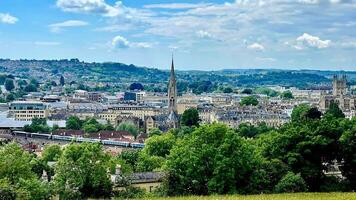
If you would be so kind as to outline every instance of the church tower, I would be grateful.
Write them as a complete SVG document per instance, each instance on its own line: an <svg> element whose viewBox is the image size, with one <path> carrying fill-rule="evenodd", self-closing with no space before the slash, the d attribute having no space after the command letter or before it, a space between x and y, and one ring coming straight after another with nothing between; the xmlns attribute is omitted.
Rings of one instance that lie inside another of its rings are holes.
<svg viewBox="0 0 356 200"><path fill-rule="evenodd" d="M178 128L179 124L179 118L177 112L177 86L174 68L174 64L173 55L172 57L171 70L170 74L170 78L168 88L168 103L169 101L168 109L169 117L168 115L168 120L170 128Z"/></svg>

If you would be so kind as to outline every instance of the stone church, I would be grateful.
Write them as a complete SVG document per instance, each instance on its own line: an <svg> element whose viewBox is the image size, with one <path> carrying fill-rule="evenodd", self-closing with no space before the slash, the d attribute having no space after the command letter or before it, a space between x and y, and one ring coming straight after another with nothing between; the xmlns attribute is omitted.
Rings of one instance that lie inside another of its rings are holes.
<svg viewBox="0 0 356 200"><path fill-rule="evenodd" d="M168 87L168 110L167 114L162 115L150 116L146 117L145 121L146 131L147 132L148 132L154 128L157 128L163 131L167 131L171 129L179 128L179 117L177 109L177 83L175 73L173 56L171 65L170 76Z"/></svg>
<svg viewBox="0 0 356 200"><path fill-rule="evenodd" d="M336 75L334 75L333 80L333 89L332 94L322 94L320 100L319 104L320 108L322 111L326 111L329 107L332 102L337 103L342 111L344 112L346 116L350 118L354 116L355 116L356 106L356 95L352 95L348 90L347 81L346 75L339 77Z"/></svg>

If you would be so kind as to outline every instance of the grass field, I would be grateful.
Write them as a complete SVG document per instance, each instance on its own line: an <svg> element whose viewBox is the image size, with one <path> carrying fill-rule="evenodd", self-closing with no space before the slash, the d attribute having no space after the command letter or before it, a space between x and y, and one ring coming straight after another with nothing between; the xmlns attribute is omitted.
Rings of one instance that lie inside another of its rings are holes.
<svg viewBox="0 0 356 200"><path fill-rule="evenodd" d="M251 195L245 196L241 195L221 196L212 196L202 197L198 196L184 197L160 198L147 198L144 200L161 200L165 199L174 200L356 200L356 193L299 193L297 194L284 194L262 195Z"/></svg>

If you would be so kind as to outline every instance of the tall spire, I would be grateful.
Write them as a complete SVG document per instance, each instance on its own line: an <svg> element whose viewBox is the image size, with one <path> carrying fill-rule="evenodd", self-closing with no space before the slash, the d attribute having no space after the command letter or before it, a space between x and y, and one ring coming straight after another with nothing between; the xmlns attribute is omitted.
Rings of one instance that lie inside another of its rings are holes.
<svg viewBox="0 0 356 200"><path fill-rule="evenodd" d="M169 81L168 90L168 103L169 101L168 110L169 114L168 119L171 128L177 128L179 125L179 121L177 111L177 87L174 69L174 62L173 53L172 55L171 72Z"/></svg>
<svg viewBox="0 0 356 200"><path fill-rule="evenodd" d="M174 78L175 78L174 65L174 57L172 52L172 57L171 70L171 79Z"/></svg>

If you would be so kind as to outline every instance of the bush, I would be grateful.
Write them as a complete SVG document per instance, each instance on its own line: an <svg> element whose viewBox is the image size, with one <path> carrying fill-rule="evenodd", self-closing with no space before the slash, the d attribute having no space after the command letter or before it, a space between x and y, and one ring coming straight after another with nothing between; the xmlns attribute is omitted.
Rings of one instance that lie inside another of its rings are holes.
<svg viewBox="0 0 356 200"><path fill-rule="evenodd" d="M125 190L115 191L114 194L115 199L134 199L143 198L145 195L145 190L131 186L129 186L124 189Z"/></svg>
<svg viewBox="0 0 356 200"><path fill-rule="evenodd" d="M306 192L307 190L307 186L300 174L296 174L292 172L288 172L278 183L275 187L275 192L280 193L289 193L302 192Z"/></svg>
<svg viewBox="0 0 356 200"><path fill-rule="evenodd" d="M14 189L10 184L8 180L4 179L1 179L0 182L0 199L3 200L11 200L16 198L16 193Z"/></svg>

